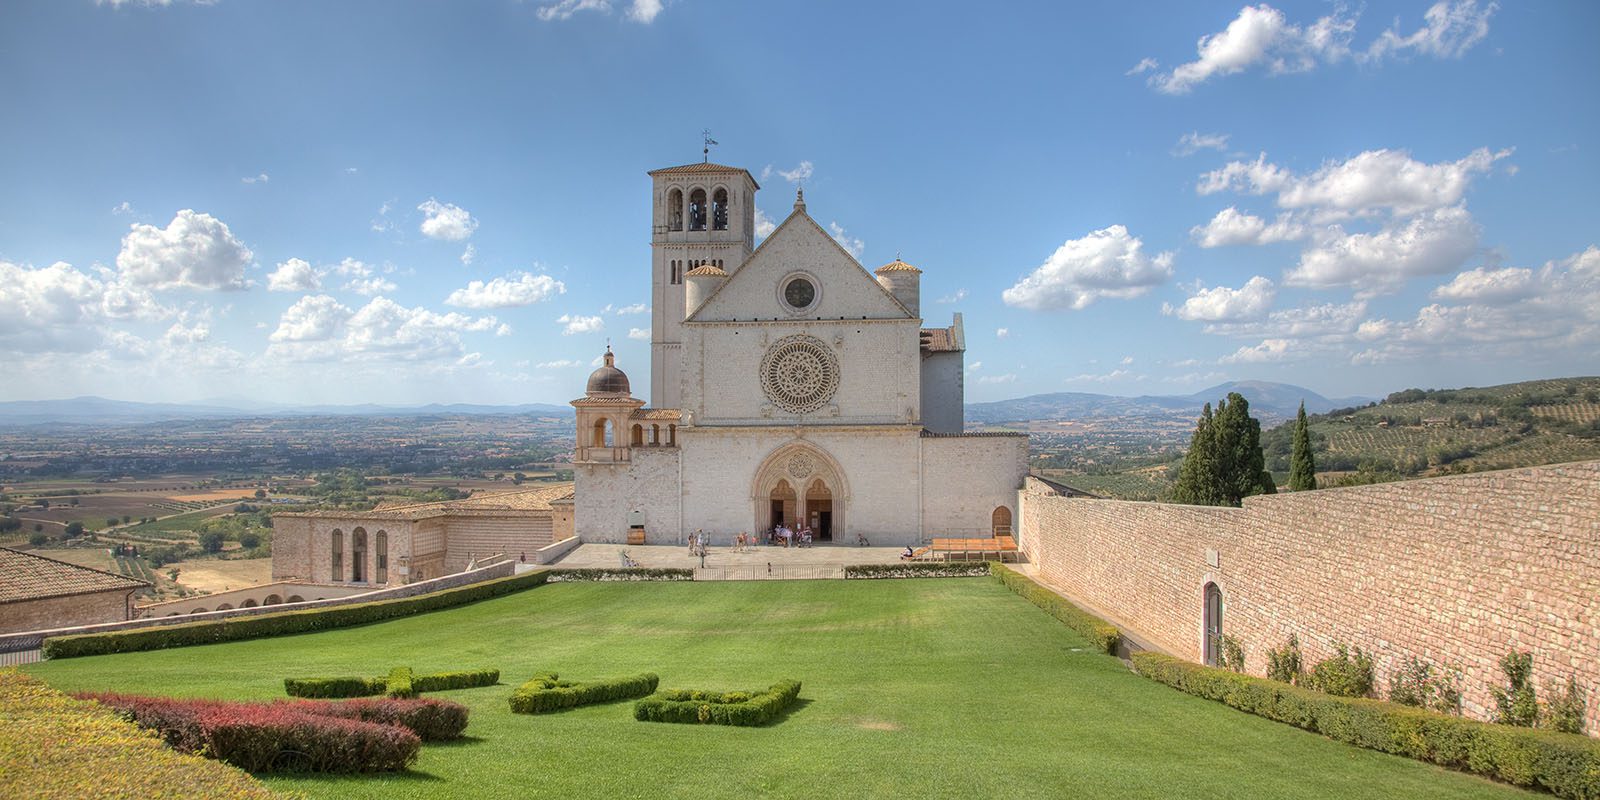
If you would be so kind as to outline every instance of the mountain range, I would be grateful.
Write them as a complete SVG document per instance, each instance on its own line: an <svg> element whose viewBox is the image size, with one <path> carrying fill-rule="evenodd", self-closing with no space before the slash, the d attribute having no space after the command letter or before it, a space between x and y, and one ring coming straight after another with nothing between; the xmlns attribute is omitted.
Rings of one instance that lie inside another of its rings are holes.
<svg viewBox="0 0 1600 800"><path fill-rule="evenodd" d="M534 403L517 405L431 404L418 406L350 405L292 405L267 403L244 397L212 398L191 404L146 403L86 396L67 399L0 402L0 424L21 425L55 423L101 424L136 423L185 419L216 419L271 416L368 416L521 415L566 417L574 414L570 406ZM1015 421L1186 415L1197 416L1204 402L1215 402L1236 391L1249 401L1252 411L1265 421L1292 417L1303 399L1309 413L1322 413L1336 408L1365 405L1371 398L1355 397L1330 399L1302 387L1262 381L1243 381L1220 384L1190 395L1129 397L1073 392L1043 394L999 401L966 404L967 421L991 424Z"/></svg>

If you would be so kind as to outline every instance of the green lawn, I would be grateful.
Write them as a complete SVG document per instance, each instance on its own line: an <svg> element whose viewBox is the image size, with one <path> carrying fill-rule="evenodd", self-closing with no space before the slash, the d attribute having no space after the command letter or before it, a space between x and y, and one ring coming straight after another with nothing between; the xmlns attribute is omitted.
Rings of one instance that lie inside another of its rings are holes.
<svg viewBox="0 0 1600 800"><path fill-rule="evenodd" d="M1396 757L1360 750L1191 697L1129 673L1118 659L1094 653L1063 625L987 578L914 580L552 585L454 610L354 629L202 647L47 662L25 668L64 690L104 689L176 695L246 698L280 698L285 675L382 674L398 663L426 672L484 665L502 669L502 686L438 693L473 708L467 742L427 746L411 773L397 777L264 777L269 786L317 797L618 798L822 797L1387 798L1528 797L1519 790ZM664 687L761 689L786 676L804 681L801 704L775 726L753 729L634 722L628 701L542 716L511 715L506 700L515 685L541 669L577 679L657 671Z"/></svg>

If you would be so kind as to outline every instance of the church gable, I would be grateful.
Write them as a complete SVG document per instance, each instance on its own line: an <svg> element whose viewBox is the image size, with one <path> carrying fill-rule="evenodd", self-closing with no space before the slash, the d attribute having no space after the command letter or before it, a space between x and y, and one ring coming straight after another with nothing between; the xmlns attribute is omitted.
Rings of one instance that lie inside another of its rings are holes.
<svg viewBox="0 0 1600 800"><path fill-rule="evenodd" d="M689 322L705 322L762 319L912 319L912 315L802 209L796 209L690 318Z"/></svg>

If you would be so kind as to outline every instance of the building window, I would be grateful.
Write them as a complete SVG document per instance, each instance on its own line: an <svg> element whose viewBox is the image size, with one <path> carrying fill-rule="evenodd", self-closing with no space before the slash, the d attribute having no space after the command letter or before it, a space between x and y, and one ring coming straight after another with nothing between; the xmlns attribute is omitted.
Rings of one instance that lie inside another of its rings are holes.
<svg viewBox="0 0 1600 800"><path fill-rule="evenodd" d="M364 529L358 527L352 531L352 539L351 578L353 582L365 582L367 578L365 566L367 551L367 534Z"/></svg>
<svg viewBox="0 0 1600 800"><path fill-rule="evenodd" d="M375 574L376 583L387 583L387 532L379 530L376 535Z"/></svg>
<svg viewBox="0 0 1600 800"><path fill-rule="evenodd" d="M331 581L344 581L343 568L343 534L341 530L336 529L331 532Z"/></svg>
<svg viewBox="0 0 1600 800"><path fill-rule="evenodd" d="M1222 662L1222 595L1218 586L1214 583L1207 583L1204 592L1204 663L1211 666L1220 666Z"/></svg>
<svg viewBox="0 0 1600 800"><path fill-rule="evenodd" d="M693 190L689 198L688 210L689 224L689 231L706 231L707 217L706 191L697 188Z"/></svg>
<svg viewBox="0 0 1600 800"><path fill-rule="evenodd" d="M681 231L683 227L683 194L681 190L674 188L669 193L667 202L668 206L667 211L668 229L672 231Z"/></svg>
<svg viewBox="0 0 1600 800"><path fill-rule="evenodd" d="M670 283L674 285L682 284L683 279L683 271L682 266L683 262L678 260L671 261L670 279Z"/></svg>
<svg viewBox="0 0 1600 800"><path fill-rule="evenodd" d="M644 445L643 434L643 426L639 424L632 425L630 445L636 447L640 447Z"/></svg>
<svg viewBox="0 0 1600 800"><path fill-rule="evenodd" d="M726 189L719 188L713 193L712 208L712 222L714 230L728 230L728 195Z"/></svg>

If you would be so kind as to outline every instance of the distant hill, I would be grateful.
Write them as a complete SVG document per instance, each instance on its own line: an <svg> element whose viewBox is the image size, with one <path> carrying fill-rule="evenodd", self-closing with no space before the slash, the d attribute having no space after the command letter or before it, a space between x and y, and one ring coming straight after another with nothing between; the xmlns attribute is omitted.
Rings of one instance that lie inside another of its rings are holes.
<svg viewBox="0 0 1600 800"><path fill-rule="evenodd" d="M346 415L399 417L453 415L525 415L565 417L573 414L572 407L546 404L528 404L505 406L465 404L431 404L422 406L342 405L320 405L298 406L266 404L242 398L234 398L198 404L147 403L113 400L92 396L57 400L0 402L0 424L25 425L59 423L92 424L144 423L167 420L212 419L285 416L339 416Z"/></svg>
<svg viewBox="0 0 1600 800"><path fill-rule="evenodd" d="M1036 420L1064 420L1122 418L1133 420L1168 419L1175 417L1197 418L1205 402L1214 404L1231 392L1239 392L1249 403L1253 414L1265 422L1280 421L1294 416L1303 399L1309 413L1327 412L1340 407L1374 402L1373 398L1342 398L1334 401L1308 389L1287 384L1259 381L1240 381L1221 384L1190 395L1128 397L1089 393L1066 392L1035 395L1008 400L966 404L966 417L969 421L990 424Z"/></svg>

